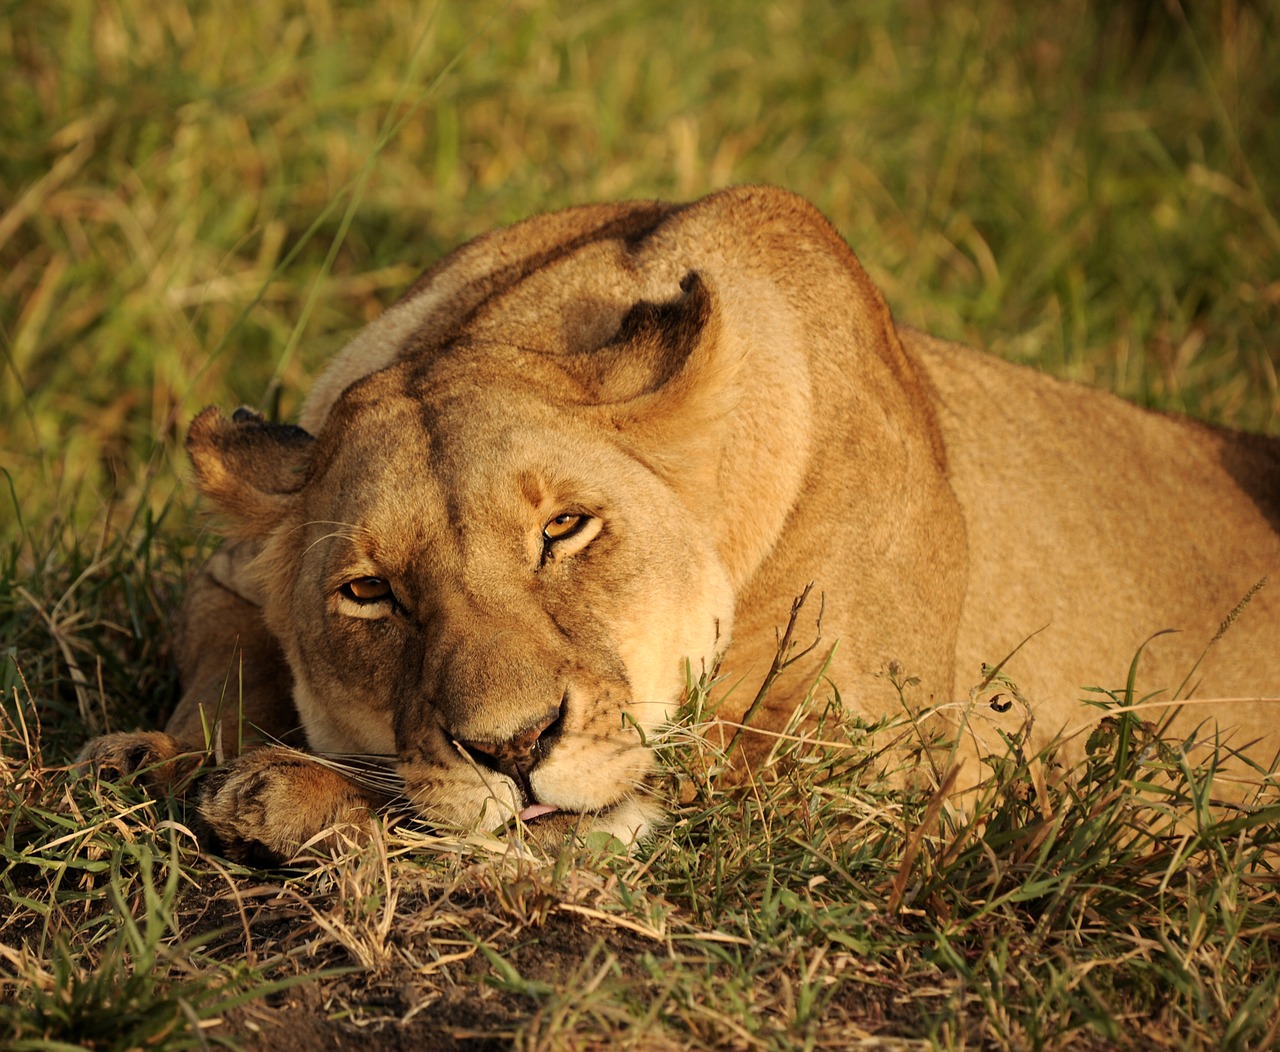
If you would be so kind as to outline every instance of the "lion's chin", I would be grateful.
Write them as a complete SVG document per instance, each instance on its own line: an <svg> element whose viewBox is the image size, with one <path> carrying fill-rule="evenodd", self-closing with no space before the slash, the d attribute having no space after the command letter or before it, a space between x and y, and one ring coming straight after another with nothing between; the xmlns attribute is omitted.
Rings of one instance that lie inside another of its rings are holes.
<svg viewBox="0 0 1280 1052"><path fill-rule="evenodd" d="M588 813L565 810L549 804L535 804L527 806L517 815L527 834L546 849L558 848L571 838L581 839L602 834L619 842L625 848L632 848L652 836L665 818L665 810L653 799L631 797L596 812Z"/></svg>

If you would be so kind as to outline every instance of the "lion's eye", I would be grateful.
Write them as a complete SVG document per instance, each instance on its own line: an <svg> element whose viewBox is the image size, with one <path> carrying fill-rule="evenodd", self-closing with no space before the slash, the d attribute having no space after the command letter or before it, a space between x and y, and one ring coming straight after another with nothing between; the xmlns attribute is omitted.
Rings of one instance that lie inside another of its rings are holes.
<svg viewBox="0 0 1280 1052"><path fill-rule="evenodd" d="M565 560L574 557L590 545L603 528L603 519L589 513L569 511L556 515L544 523L541 539L541 565L546 566L549 562Z"/></svg>
<svg viewBox="0 0 1280 1052"><path fill-rule="evenodd" d="M564 513L553 518L544 525L543 535L547 543L567 538L579 532L587 523L588 517L584 515L572 513Z"/></svg>
<svg viewBox="0 0 1280 1052"><path fill-rule="evenodd" d="M394 600L393 592L388 582L383 578L369 576L355 579L341 586L340 591L345 597L358 604L370 604Z"/></svg>

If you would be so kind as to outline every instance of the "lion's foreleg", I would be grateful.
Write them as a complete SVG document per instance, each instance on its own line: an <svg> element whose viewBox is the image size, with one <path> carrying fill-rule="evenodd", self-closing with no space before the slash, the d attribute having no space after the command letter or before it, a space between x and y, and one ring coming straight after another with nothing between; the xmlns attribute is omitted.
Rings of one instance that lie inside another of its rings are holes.
<svg viewBox="0 0 1280 1052"><path fill-rule="evenodd" d="M271 741L302 745L306 744L292 699L292 677L279 643L264 624L261 608L218 580L207 568L193 580L175 630L175 654L183 689L182 698L165 727L166 733L182 742L211 749L219 756L232 757L256 745Z"/></svg>
<svg viewBox="0 0 1280 1052"><path fill-rule="evenodd" d="M116 732L93 739L82 750L77 761L111 775L143 778L154 790L167 791L184 789L191 776L209 761L232 757L262 742L305 743L292 700L292 678L279 645L264 624L259 607L222 582L206 566L193 581L175 627L175 653L184 694L163 731ZM227 564L226 553L214 557Z"/></svg>

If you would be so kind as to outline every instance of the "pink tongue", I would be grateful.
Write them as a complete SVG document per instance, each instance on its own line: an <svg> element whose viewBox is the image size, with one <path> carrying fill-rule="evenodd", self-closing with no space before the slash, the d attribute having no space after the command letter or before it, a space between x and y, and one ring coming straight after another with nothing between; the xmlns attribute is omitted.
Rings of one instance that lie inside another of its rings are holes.
<svg viewBox="0 0 1280 1052"><path fill-rule="evenodd" d="M537 803L525 808L518 816L522 821L528 821L559 810L556 806L543 803Z"/></svg>

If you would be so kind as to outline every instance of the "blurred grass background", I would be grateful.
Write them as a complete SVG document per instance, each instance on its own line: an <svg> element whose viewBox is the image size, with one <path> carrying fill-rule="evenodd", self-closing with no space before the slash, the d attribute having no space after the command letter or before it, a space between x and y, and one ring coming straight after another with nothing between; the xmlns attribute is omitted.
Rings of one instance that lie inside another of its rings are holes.
<svg viewBox="0 0 1280 1052"><path fill-rule="evenodd" d="M930 836L925 797L867 796L846 753L797 765L762 796L707 789L645 859L594 886L590 862L564 873L426 863L413 845L392 875L375 856L297 879L329 937L292 912L267 935L217 911L227 871L173 843L175 804L146 805L106 784L89 803L54 769L96 732L160 725L175 692L167 636L186 573L210 543L195 519L180 440L203 404L255 404L289 419L330 353L447 249L498 224L578 201L648 196L688 199L732 182L772 181L811 197L847 236L903 321L1159 407L1280 434L1280 5L1274 0L1064 0L1044 5L1005 0L457 2L0 0L0 875L0 1041L81 1041L101 1047L209 1047L221 1032L206 1030L248 983L259 996L333 964L362 963L352 982L332 975L302 1010L280 1015L309 1048L315 1016L417 1016L403 1047L435 1045L450 1025L524 1034L519 1047L847 1047L876 1031L925 1035L935 1048L1270 1048L1279 1040L1274 808L1215 825L1203 811L1207 782L1179 789L1166 814L1135 808L1113 785L1152 787L1146 766L1096 779L1042 816L1021 766L985 813ZM492 950L491 972L462 963L442 978L394 963L402 942L430 961L442 923L446 945ZM617 936L669 924L666 955ZM882 904L909 889L913 907L888 917ZM443 904L424 911L423 880ZM334 1047L369 1047L365 1030ZM226 938L200 949L211 922Z"/></svg>
<svg viewBox="0 0 1280 1052"><path fill-rule="evenodd" d="M717 2L695 5L654 0L345 3L340 0L264 0L234 8L208 2L51 0L7 3L0 29L0 205L0 455L12 489L0 505L0 538L56 520L80 530L101 522L103 507L165 509L176 525L186 518L180 440L189 417L205 403L267 405L290 417L315 372L349 333L389 303L420 269L462 240L530 213L588 200L651 196L689 198L730 183L767 180L806 194L829 214L885 289L900 320L1159 406L1242 427L1276 430L1280 418L1275 356L1280 345L1280 7L1269 0L1022 4L1007 0Z"/></svg>

